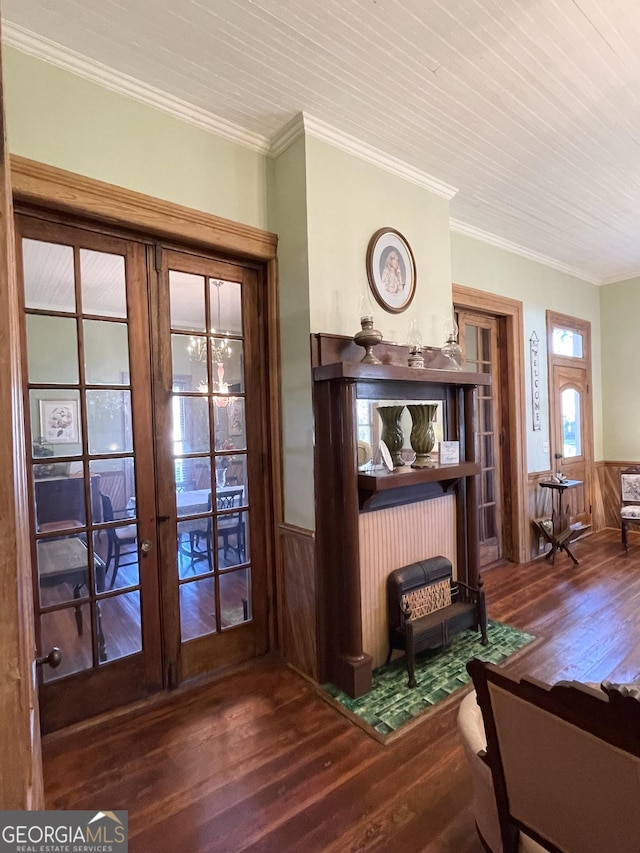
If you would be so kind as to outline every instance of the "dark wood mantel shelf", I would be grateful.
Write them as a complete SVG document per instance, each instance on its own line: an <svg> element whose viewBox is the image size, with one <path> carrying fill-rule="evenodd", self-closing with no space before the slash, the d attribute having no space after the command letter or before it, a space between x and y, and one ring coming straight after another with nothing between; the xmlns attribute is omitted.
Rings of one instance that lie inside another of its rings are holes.
<svg viewBox="0 0 640 853"><path fill-rule="evenodd" d="M381 470L358 474L359 505L362 511L377 509L381 507L417 501L450 491L460 478L474 476L480 473L480 465L472 461L463 461L458 464L441 465L434 461L431 466L418 469L414 469L408 466L397 468L392 472Z"/></svg>
<svg viewBox="0 0 640 853"><path fill-rule="evenodd" d="M410 368L406 366L391 364L380 364L380 365L341 361L314 367L313 372L314 381L345 379L352 379L358 381L378 380L387 382L391 380L438 385L474 386L491 384L491 375L432 368Z"/></svg>

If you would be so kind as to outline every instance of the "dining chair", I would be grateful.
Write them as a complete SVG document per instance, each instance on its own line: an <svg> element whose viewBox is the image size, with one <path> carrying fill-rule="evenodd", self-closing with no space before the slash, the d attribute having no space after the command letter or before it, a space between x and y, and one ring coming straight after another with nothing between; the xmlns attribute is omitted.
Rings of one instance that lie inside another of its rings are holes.
<svg viewBox="0 0 640 853"><path fill-rule="evenodd" d="M230 546L229 541L231 537L235 537L235 550L240 561L245 551L245 526L243 514L237 509L243 505L244 487L240 487L229 489L217 496L217 504L218 512L217 527L218 537L222 539L223 545L223 554L225 558Z"/></svg>
<svg viewBox="0 0 640 853"><path fill-rule="evenodd" d="M137 546L137 527L135 524L106 528L108 538L105 574L107 573L112 559L115 561L110 585L110 589L114 588L118 571L121 566L134 565L138 563ZM129 510L114 511L110 496L101 493L104 522L110 522L120 519L130 518ZM133 560L122 562L121 556L134 556ZM129 548L133 545L135 549L122 552L122 548Z"/></svg>
<svg viewBox="0 0 640 853"><path fill-rule="evenodd" d="M207 511L209 515L202 519L204 526L200 528L194 527L189 530L189 549L188 556L190 557L192 568L194 563L199 560L206 559L209 565L209 569L213 570L212 539L212 518L210 514L212 507L212 496L210 491L207 497ZM201 551L199 546L202 539L205 544L205 550Z"/></svg>
<svg viewBox="0 0 640 853"><path fill-rule="evenodd" d="M223 556L226 557L228 551L233 548L236 552L240 561L245 551L245 524L243 514L239 509L243 505L244 487L231 488L216 494L217 520L216 526L218 539L222 541ZM198 560L207 559L209 566L213 568L212 535L212 518L210 514L206 519L203 527L191 529L189 533L190 541L190 555L192 563ZM212 507L212 498L209 492L208 499L208 513ZM205 543L205 550L201 549L200 544L203 539Z"/></svg>

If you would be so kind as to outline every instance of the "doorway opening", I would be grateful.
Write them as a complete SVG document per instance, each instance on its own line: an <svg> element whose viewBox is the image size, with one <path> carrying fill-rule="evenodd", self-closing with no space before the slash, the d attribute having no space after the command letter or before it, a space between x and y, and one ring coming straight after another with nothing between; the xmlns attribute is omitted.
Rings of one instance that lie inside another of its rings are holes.
<svg viewBox="0 0 640 853"><path fill-rule="evenodd" d="M578 484L566 492L565 498L568 514L567 523L577 530L586 532L592 523L593 426L591 383L591 328L589 322L555 312L547 311L547 324L550 426L550 446L553 474L561 474Z"/></svg>
<svg viewBox="0 0 640 853"><path fill-rule="evenodd" d="M269 433L270 407L265 300L265 265L179 250L87 222L61 222L55 214L21 212L16 215L18 271L23 313L24 390L36 636L40 657L54 645L62 649L62 663L38 669L42 731L51 731L268 651L274 544Z"/></svg>
<svg viewBox="0 0 640 853"><path fill-rule="evenodd" d="M493 381L491 386L479 401L478 440L482 470L480 495L481 501L480 533L481 537L481 568L486 568L498 561L527 562L530 536L526 506L526 450L524 438L525 410L524 400L523 327L523 310L521 302L453 284L454 309L458 318L461 345L470 370L491 373Z"/></svg>

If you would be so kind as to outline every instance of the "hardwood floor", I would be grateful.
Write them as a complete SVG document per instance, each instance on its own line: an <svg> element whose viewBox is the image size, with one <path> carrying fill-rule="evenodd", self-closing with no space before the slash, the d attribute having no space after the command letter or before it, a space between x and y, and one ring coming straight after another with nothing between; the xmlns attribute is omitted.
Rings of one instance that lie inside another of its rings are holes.
<svg viewBox="0 0 640 853"><path fill-rule="evenodd" d="M206 851L356 851L371 850L440 853L481 853L471 814L471 785L455 726L458 702L438 712L386 747L379 744L316 696L313 686L274 659L262 659L214 683L171 695L136 716L124 717L47 737L43 744L47 808L128 809L131 853L198 853ZM578 543L574 548L581 565L575 567L566 555L557 556L555 568L543 559L527 565L494 567L484 575L490 617L525 629L543 640L509 666L510 671L552 681L563 678L629 680L640 677L640 533L633 540L627 557L621 549L619 531L604 531Z"/></svg>

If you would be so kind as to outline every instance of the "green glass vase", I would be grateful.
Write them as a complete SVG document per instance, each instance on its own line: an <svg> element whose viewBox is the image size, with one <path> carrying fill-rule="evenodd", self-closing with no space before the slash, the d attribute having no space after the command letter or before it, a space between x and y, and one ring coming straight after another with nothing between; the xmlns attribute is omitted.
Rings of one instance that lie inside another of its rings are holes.
<svg viewBox="0 0 640 853"><path fill-rule="evenodd" d="M377 411L381 418L383 426L381 438L389 449L394 467L400 467L404 465L404 461L401 452L403 447L404 439L401 424L401 416L404 409L404 405L399 405L395 406L378 406Z"/></svg>
<svg viewBox="0 0 640 853"><path fill-rule="evenodd" d="M437 408L435 404L407 404L412 420L412 427L410 435L410 443L416 455L415 459L411 466L413 468L425 467L431 464L430 454L435 444L435 435L433 421Z"/></svg>

